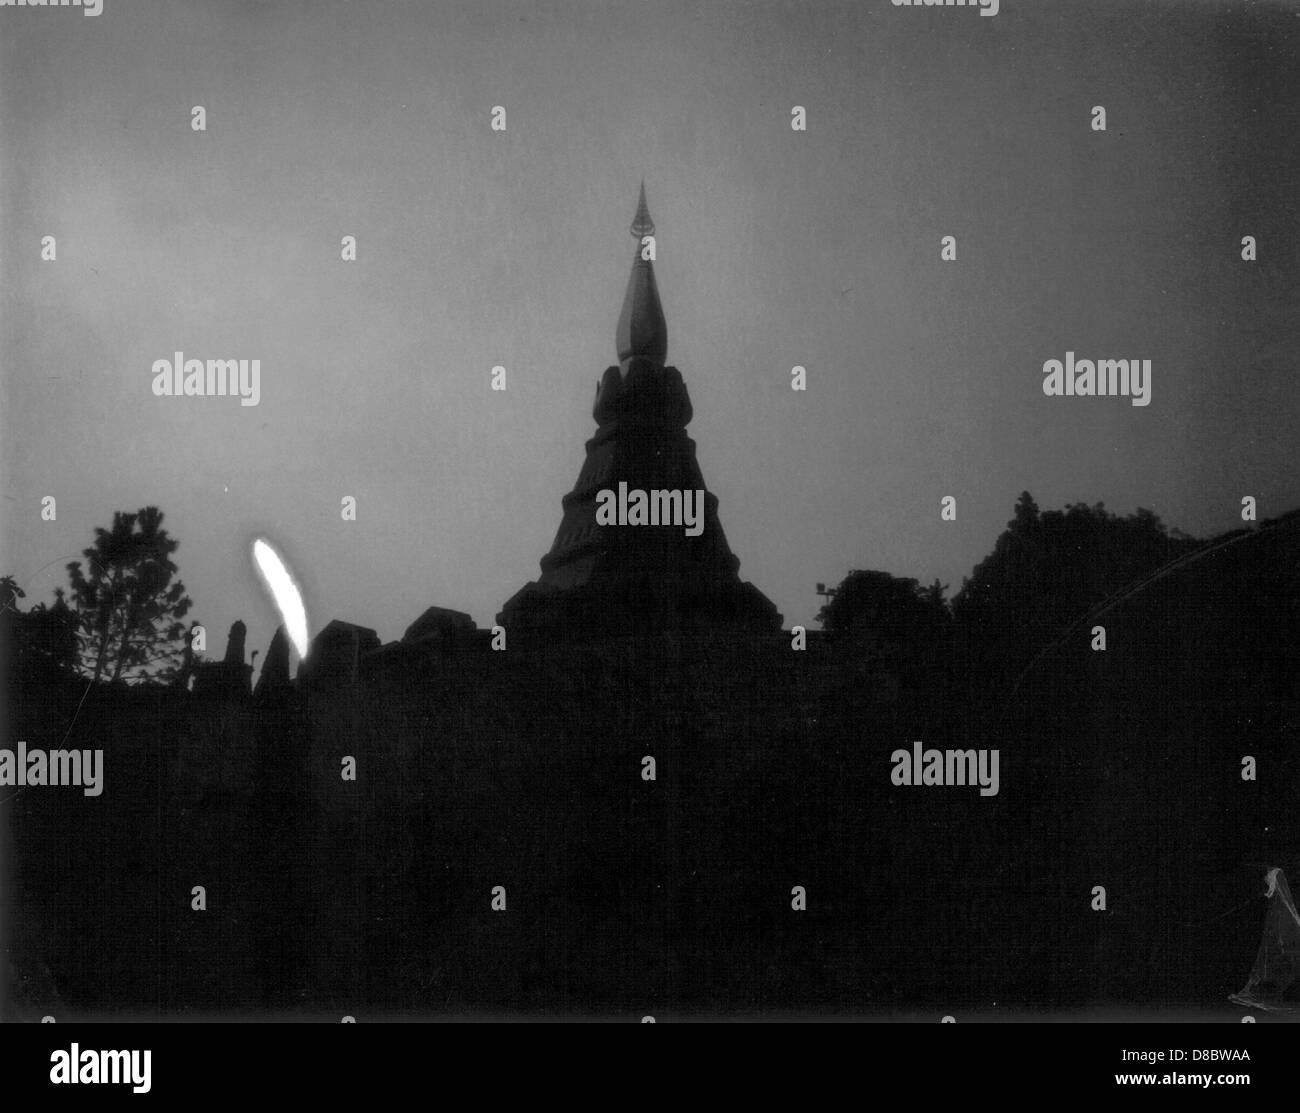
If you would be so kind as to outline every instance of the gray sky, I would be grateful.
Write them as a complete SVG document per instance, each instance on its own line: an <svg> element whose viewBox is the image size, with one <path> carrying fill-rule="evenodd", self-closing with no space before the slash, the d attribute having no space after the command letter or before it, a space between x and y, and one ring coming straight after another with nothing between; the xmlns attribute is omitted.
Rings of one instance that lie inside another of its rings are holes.
<svg viewBox="0 0 1300 1113"><path fill-rule="evenodd" d="M306 584L313 633L332 617L372 626L391 641L430 604L470 611L481 626L538 570L581 464L596 381L614 358L614 330L634 245L628 231L642 174L658 230L657 276L669 328L669 361L684 373L696 412L690 431L742 574L769 595L791 624L814 618L814 583L866 567L959 585L1000 533L1022 488L1046 508L1084 499L1124 513L1143 505L1195 535L1235 527L1242 494L1256 495L1264 517L1300 506L1297 275L1300 9L1289 3L1003 0L999 14L853 3L415 3L408 0L107 0L98 19L74 9L0 9L0 454L4 491L0 567L43 600L114 510L158 504L181 545L177 561L217 655L236 617L263 653L277 619L252 570L247 546L259 531L281 546ZM261 402L152 396L152 364L180 349L188 357L261 359ZM1152 400L1044 397L1041 364L1070 350L1080 357L1152 359ZM958 522L940 522L940 497L957 496ZM358 236L359 262L340 261L340 239ZM789 390L792 365L808 367L807 393ZM488 389L493 364L508 368L507 392ZM58 262L39 260L43 235L57 236ZM944 234L957 236L958 262L939 260ZM1244 234L1258 237L1258 262L1239 259ZM807 107L808 132L790 130L791 106ZM57 496L57 522L40 521L40 498ZM190 130L191 106L207 108L208 132ZM1106 106L1108 131L1091 131L1091 106ZM342 496L358 498L358 521L340 519ZM508 131L490 130L492 106L506 106Z"/></svg>

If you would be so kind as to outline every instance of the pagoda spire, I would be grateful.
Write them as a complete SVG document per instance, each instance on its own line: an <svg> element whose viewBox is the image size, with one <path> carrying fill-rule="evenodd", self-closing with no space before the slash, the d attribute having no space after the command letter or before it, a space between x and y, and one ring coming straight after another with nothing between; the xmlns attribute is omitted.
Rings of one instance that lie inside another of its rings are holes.
<svg viewBox="0 0 1300 1113"><path fill-rule="evenodd" d="M546 637L601 637L669 631L702 631L725 627L773 632L781 628L781 614L757 588L739 578L739 565L718 519L718 499L706 486L687 427L694 413L681 371L666 364L667 332L647 242L654 230L643 182L631 232L638 242L617 331L618 365L607 366L600 378L591 412L598 428L585 444L586 457L574 486L561 501L562 517L550 549L540 560L540 576L507 600L496 619L502 627L540 632ZM615 494L620 500L651 499L654 505L701 505L696 526L664 522L638 524L633 514L611 522L604 513Z"/></svg>
<svg viewBox="0 0 1300 1113"><path fill-rule="evenodd" d="M667 329L651 260L646 257L649 247L642 242L644 237L653 235L655 227L649 212L642 179L638 206L630 231L638 242L616 331L616 347L621 373L626 376L633 359L644 360L656 369L666 365Z"/></svg>
<svg viewBox="0 0 1300 1113"><path fill-rule="evenodd" d="M645 235L654 233L655 227L649 213L645 191L644 179L641 179L640 192L637 211L630 229L631 234L639 240Z"/></svg>

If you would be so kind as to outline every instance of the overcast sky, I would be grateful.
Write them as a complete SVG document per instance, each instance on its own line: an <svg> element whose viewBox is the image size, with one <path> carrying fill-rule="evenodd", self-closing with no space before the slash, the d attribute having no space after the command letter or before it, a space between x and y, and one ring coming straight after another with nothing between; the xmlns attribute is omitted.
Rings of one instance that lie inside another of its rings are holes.
<svg viewBox="0 0 1300 1113"><path fill-rule="evenodd" d="M634 245L628 230L643 174L658 233L657 277L669 328L669 361L684 374L696 412L689 430L742 574L774 600L788 624L813 620L816 584L864 567L959 585L1003 529L1023 488L1046 509L1084 499L1127 514L1141 505L1197 536L1235 527L1245 493L1269 516L1300 506L1297 274L1300 10L1290 3L1003 0L1000 11L895 8L891 3L417 3L406 0L107 0L97 19L74 9L0 9L0 426L4 492L0 568L44 600L113 512L157 504L181 544L177 563L218 656L234 618L249 623L249 649L264 649L278 620L247 555L258 532L280 545L306 583L312 632L334 617L370 626L392 641L430 604L469 611L481 626L537 571L582 463L597 378L615 360L614 332ZM188 357L261 360L261 402L153 396L151 365L179 351ZM1080 357L1151 359L1152 400L1044 397L1042 364L1070 350ZM1241 261L1241 236L1258 237L1258 262ZM940 522L941 496L957 497L958 521ZM358 262L340 260L342 236L358 237ZM941 236L956 236L958 261L940 261ZM807 367L807 393L790 391L793 365ZM40 521L43 495L57 497L57 521ZM207 108L207 133L190 129L192 106ZM494 364L507 367L507 391L489 389ZM342 496L357 497L357 522L341 520ZM807 108L807 132L790 129L792 106ZM45 235L57 237L57 262L39 259ZM1092 106L1106 107L1107 132L1091 130ZM494 105L507 108L507 131L490 129Z"/></svg>

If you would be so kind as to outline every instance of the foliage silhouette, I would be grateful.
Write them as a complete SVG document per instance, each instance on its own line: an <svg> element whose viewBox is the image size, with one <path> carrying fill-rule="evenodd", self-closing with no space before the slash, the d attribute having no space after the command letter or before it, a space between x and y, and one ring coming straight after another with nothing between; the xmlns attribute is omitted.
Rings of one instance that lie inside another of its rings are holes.
<svg viewBox="0 0 1300 1113"><path fill-rule="evenodd" d="M171 558L179 546L162 525L164 514L155 507L145 507L134 513L115 512L111 530L97 529L95 544L83 552L89 572L83 572L81 562L70 562L68 570L80 628L80 661L82 670L95 682L108 673L110 681L167 678L175 674L184 650L185 627L181 620L192 605Z"/></svg>
<svg viewBox="0 0 1300 1113"><path fill-rule="evenodd" d="M1154 513L1144 508L1125 518L1107 512L1103 505L1070 504L1063 510L1041 512L1029 492L1021 493L1013 517L995 544L994 551L976 566L952 601L952 611L973 677L982 689L999 689L1021 671L1059 632L1117 591L1166 564L1199 548L1203 543L1176 530L1169 531Z"/></svg>

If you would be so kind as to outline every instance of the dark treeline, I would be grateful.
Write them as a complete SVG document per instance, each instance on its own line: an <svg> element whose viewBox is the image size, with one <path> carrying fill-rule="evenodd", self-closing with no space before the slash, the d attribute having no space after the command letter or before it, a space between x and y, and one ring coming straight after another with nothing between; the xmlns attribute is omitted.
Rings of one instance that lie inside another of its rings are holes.
<svg viewBox="0 0 1300 1113"><path fill-rule="evenodd" d="M84 592L23 610L17 583L4 581L10 745L103 748L105 792L0 787L15 867L1 881L10 915L8 1015L423 1016L934 1015L1081 1009L1220 1010L1246 980L1260 939L1264 864L1300 872L1300 701L1294 664L1300 626L1300 515L1203 542L1179 535L1145 510L1123 518L1084 504L1042 513L1025 493L994 549L957 592L872 570L848 575L821 613L824 631L793 652L793 635L665 634L602 641L512 642L500 653L462 615L431 609L400 644L378 647L374 633L332 623L313 644L313 669L291 681L282 633L253 692L239 628L223 663L187 659L165 608L182 604L174 569L116 580L156 586L149 612L162 666L117 665L115 646L149 644L144 625ZM914 743L1000 750L1001 790L903 787L891 782L891 753ZM112 553L95 547L103 584L113 584Z"/></svg>
<svg viewBox="0 0 1300 1113"><path fill-rule="evenodd" d="M818 617L829 639L860 664L877 667L888 688L895 682L912 694L926 693L962 709L971 696L995 701L1042 651L1099 605L1206 543L1165 527L1157 516L1144 508L1125 518L1083 503L1041 513L1029 492L1022 493L992 553L978 564L953 598L938 580L928 585L880 571L854 571L834 590ZM195 670L195 657L180 621L191 605L172 558L179 544L161 525L163 515L154 507L116 515L111 530L97 530L96 543L85 551L86 572L79 561L68 566L72 601L61 587L52 606L40 602L24 613L18 601L25 593L11 576L0 579L0 628L10 671L36 679L51 669L88 678L185 686Z"/></svg>
<svg viewBox="0 0 1300 1113"><path fill-rule="evenodd" d="M929 694L962 715L998 707L1030 663L1096 608L1176 560L1208 544L1166 527L1155 514L1145 508L1123 517L1083 503L1041 513L1029 492L1023 492L993 551L977 565L951 601L945 598L948 587L936 581L927 586L880 571L853 572L841 583L818 616L829 636L899 676L912 695Z"/></svg>

